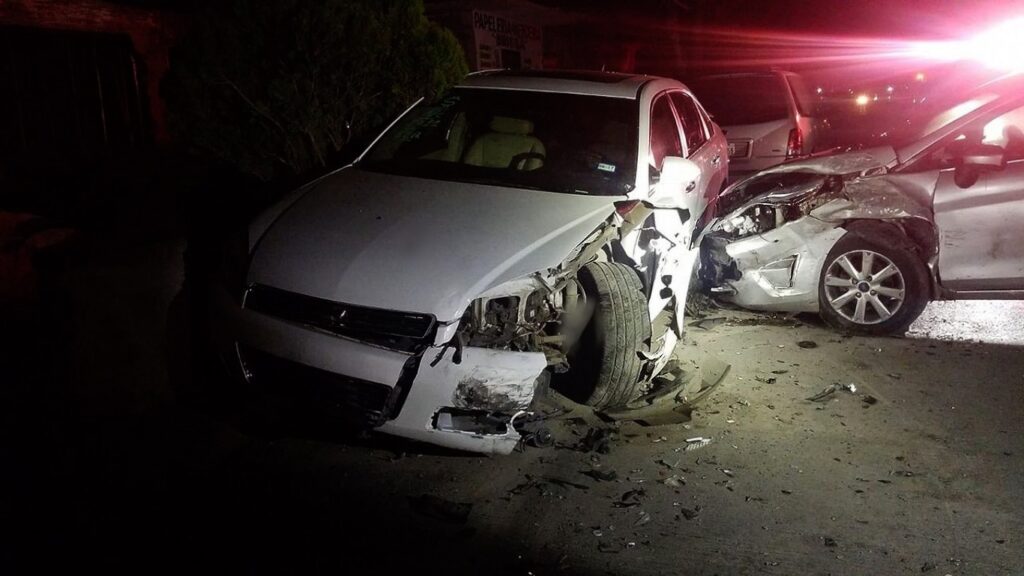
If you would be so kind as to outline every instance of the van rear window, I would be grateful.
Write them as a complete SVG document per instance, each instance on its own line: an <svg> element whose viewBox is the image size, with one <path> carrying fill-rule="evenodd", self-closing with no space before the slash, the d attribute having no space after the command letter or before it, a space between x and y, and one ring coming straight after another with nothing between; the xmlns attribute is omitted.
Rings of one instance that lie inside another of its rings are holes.
<svg viewBox="0 0 1024 576"><path fill-rule="evenodd" d="M789 101L783 81L775 76L738 75L706 78L697 82L692 86L699 100L713 117L716 123L722 126L733 126L768 122L787 118L789 114Z"/></svg>

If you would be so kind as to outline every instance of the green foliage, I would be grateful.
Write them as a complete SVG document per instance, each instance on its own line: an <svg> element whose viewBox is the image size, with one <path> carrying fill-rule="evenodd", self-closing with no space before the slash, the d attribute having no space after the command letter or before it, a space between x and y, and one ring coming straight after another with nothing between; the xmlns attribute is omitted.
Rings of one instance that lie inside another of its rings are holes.
<svg viewBox="0 0 1024 576"><path fill-rule="evenodd" d="M426 20L421 0L226 0L204 10L172 55L171 67L162 87L172 127L177 137L200 152L227 162L265 180L287 171L299 173L322 166L347 143L386 122L419 97L434 97L465 76L467 69L461 47L450 32Z"/></svg>

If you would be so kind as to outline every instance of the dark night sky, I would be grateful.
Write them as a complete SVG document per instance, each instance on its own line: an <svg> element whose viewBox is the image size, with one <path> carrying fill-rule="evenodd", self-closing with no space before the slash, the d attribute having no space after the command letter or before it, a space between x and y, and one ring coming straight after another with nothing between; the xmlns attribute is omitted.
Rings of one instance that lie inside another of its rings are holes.
<svg viewBox="0 0 1024 576"><path fill-rule="evenodd" d="M638 18L648 15L657 19L677 14L684 20L707 25L864 36L929 37L951 36L984 28L1011 14L1024 15L1024 0L742 0L562 0L534 0L543 4L587 12L613 12L623 16Z"/></svg>

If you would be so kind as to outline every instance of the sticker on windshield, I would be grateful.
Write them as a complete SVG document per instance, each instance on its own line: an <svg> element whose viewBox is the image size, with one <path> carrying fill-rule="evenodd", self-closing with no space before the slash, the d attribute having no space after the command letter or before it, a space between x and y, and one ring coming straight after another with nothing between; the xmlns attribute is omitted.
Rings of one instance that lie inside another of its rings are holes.
<svg viewBox="0 0 1024 576"><path fill-rule="evenodd" d="M612 164L604 163L597 163L597 170L614 173L616 170L616 166Z"/></svg>

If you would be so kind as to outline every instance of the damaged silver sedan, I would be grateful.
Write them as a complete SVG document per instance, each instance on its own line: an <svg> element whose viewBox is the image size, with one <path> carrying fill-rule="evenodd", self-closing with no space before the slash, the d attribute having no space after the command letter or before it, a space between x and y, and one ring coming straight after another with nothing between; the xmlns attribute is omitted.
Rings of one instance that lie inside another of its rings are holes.
<svg viewBox="0 0 1024 576"><path fill-rule="evenodd" d="M216 330L222 356L249 384L312 388L321 407L336 408L337 419L400 436L470 451L509 453L521 438L516 424L530 408L537 390L551 384L575 399L601 409L620 407L644 393L651 379L665 367L682 332L682 308L698 253L691 240L695 222L720 189L728 167L724 136L684 86L668 79L600 73L481 73L435 101L418 103L397 120L355 163L307 185L253 222L249 232L249 263L238 288L219 289Z"/></svg>
<svg viewBox="0 0 1024 576"><path fill-rule="evenodd" d="M904 332L931 299L1024 299L1024 142L1024 83L1018 75L981 86L972 96L930 119L917 134L895 146L801 160L767 170L724 191L717 206L718 218L704 231L701 276L707 289L736 304L750 309L818 313L831 325L850 331L879 334Z"/></svg>

